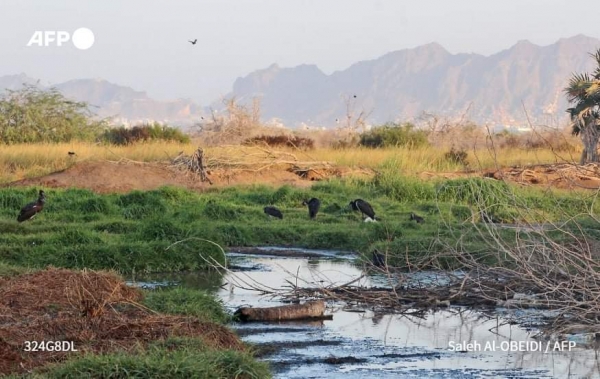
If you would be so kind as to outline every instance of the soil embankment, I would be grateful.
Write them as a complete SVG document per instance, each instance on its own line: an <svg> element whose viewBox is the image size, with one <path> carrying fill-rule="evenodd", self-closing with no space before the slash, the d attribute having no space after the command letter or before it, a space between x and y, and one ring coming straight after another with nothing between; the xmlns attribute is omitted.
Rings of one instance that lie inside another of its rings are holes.
<svg viewBox="0 0 600 379"><path fill-rule="evenodd" d="M148 343L173 336L201 338L207 346L217 349L245 350L244 346L238 337L224 326L190 317L159 314L141 305L142 293L137 289L130 287L117 275L105 272L77 271L52 268L10 278L0 278L0 375L29 372L33 369L51 362L61 361L76 354L88 352L100 353L144 347ZM37 347L32 345L34 340L38 346L41 341L67 341L78 351L25 351Z"/></svg>
<svg viewBox="0 0 600 379"><path fill-rule="evenodd" d="M201 190L209 188L210 184L201 182L199 178L173 169L168 164L152 163L92 161L78 163L64 170L40 177L24 179L7 184L7 186L39 186L47 188L78 188L89 189L98 193L123 193L135 190L151 190L168 185L177 186L195 190ZM274 168L257 171L247 170L211 170L209 176L215 187L223 186L250 184L256 183L278 185L310 186L318 177L301 172L280 168Z"/></svg>
<svg viewBox="0 0 600 379"><path fill-rule="evenodd" d="M7 184L7 186L38 186L48 188L79 188L88 189L98 193L124 193L134 190L151 190L167 185L177 186L199 191L209 188L210 184L201 182L198 178L174 169L167 164L154 163L95 161L84 161L76 164L64 170L40 177L24 179ZM600 166L593 164L582 166L567 164L549 164L523 167L508 167L492 170L441 173L437 172L424 172L418 175L422 179L473 177L486 177L527 186L549 187L564 189L600 189ZM376 173L371 170L354 170L346 168L338 168L326 170L303 170L280 166L257 170L243 169L213 169L208 172L214 187L220 187L258 183L277 186L286 185L305 187L311 186L315 181L336 177L343 177L353 175L372 176Z"/></svg>

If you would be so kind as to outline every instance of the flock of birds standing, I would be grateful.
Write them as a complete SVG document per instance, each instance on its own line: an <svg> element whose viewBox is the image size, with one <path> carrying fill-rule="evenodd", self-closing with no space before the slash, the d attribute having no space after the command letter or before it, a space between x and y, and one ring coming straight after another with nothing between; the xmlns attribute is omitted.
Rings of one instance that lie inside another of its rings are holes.
<svg viewBox="0 0 600 379"><path fill-rule="evenodd" d="M362 199L357 199L349 202L349 207L355 211L360 211L362 216L365 217L364 222L374 222L381 219L376 217L373 207L366 201ZM312 198L309 200L302 201L302 206L307 206L310 220L316 219L318 213L322 202L317 198ZM269 216L280 219L283 219L283 213L277 208L273 206L268 206L264 208L264 213ZM410 221L415 221L420 224L424 222L424 218L413 213L410 213Z"/></svg>
<svg viewBox="0 0 600 379"><path fill-rule="evenodd" d="M46 198L45 194L43 190L39 190L39 194L37 200L27 204L22 208L17 218L18 223L33 219L37 214L43 210L45 204ZM360 199L356 199L349 203L350 208L355 211L360 211L362 216L365 217L365 222L373 222L378 220L372 207L367 201ZM320 209L321 201L317 198L313 198L303 201L302 205L308 207L309 219L315 220ZM283 213L277 208L273 206L268 206L264 208L264 213L274 218L283 219ZM424 223L424 218L413 213L411 213L410 218L418 223Z"/></svg>

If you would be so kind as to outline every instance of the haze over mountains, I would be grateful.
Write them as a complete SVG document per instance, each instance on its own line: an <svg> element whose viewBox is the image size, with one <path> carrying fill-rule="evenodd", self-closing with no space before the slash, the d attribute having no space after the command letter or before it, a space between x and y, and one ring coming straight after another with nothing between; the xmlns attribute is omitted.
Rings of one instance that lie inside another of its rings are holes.
<svg viewBox="0 0 600 379"><path fill-rule="evenodd" d="M163 101L152 99L143 91L137 91L129 87L117 85L101 79L78 79L52 85L41 85L38 81L23 74L18 75L0 76L0 92L4 89L15 90L21 88L23 84L37 85L43 87L54 87L67 97L80 101L84 101L91 105L91 110L102 118L109 117L113 118L113 124L136 124L145 122L158 121L180 126L189 126L197 122L204 112L201 106L187 99L180 99L169 101Z"/></svg>
<svg viewBox="0 0 600 379"><path fill-rule="evenodd" d="M589 71L594 64L588 53L600 48L600 40L579 35L571 38L562 39L549 46L538 46L526 41L520 41L511 48L490 56L475 54L451 54L438 44L433 43L415 48L392 52L374 60L358 62L347 69L326 75L313 65L304 65L292 68L280 68L277 64L236 80L231 95L244 99L261 95L261 107L264 118L279 117L289 124L310 120L315 124L331 125L335 119L345 117L347 111L345 99L351 96L354 110L370 112L370 123L377 124L396 119L405 120L417 117L425 111L440 115L460 116L469 108L468 117L475 121L506 124L526 122L523 103L531 117L539 120L551 116L562 118L568 105L562 92L572 72Z"/></svg>
<svg viewBox="0 0 600 379"><path fill-rule="evenodd" d="M350 99L350 109L356 113L363 110L370 114L368 121L373 125L395 120L409 120L419 117L424 111L440 115L461 117L468 110L467 117L481 123L518 125L526 122L525 108L532 119L546 123L564 120L567 103L562 91L572 73L592 70L593 62L588 53L600 48L600 40L582 35L561 39L552 45L540 46L522 40L510 48L489 56L474 54L452 54L436 43L392 52L373 60L358 62L346 69L327 75L314 65L302 65L291 68L282 68L275 64L237 79L227 97L234 96L241 102L250 102L254 96L261 98L262 119L279 118L285 125L296 126L302 123L315 126L335 126L335 119L343 119L347 113L347 99ZM118 116L128 120L149 119L187 125L197 122L205 109L189 100L160 101L149 98L146 93L96 79L80 79L54 85L67 96L98 106L97 113L102 116ZM36 81L22 74L0 77L0 88L17 88L22 84ZM219 109L222 105L221 101L215 101L212 108Z"/></svg>

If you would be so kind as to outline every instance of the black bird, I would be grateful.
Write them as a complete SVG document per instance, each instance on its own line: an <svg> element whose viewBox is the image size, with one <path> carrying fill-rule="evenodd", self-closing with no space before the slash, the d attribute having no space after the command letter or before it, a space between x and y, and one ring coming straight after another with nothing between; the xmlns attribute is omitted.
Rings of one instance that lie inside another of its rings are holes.
<svg viewBox="0 0 600 379"><path fill-rule="evenodd" d="M194 41L189 40L188 42L189 42L193 45L195 45L197 41L197 39L192 40Z"/></svg>
<svg viewBox="0 0 600 379"><path fill-rule="evenodd" d="M368 217L372 220L376 220L375 214L373 209L369 203L361 199L357 199L355 200L350 202L350 205L354 211L360 211L362 215L366 215Z"/></svg>
<svg viewBox="0 0 600 379"><path fill-rule="evenodd" d="M264 213L268 215L269 216L275 217L281 219L283 219L283 215L281 211L275 207L271 206L268 206L264 208Z"/></svg>
<svg viewBox="0 0 600 379"><path fill-rule="evenodd" d="M379 250L374 250L372 253L372 262L375 267L384 267L386 266L385 259L385 255L378 251Z"/></svg>
<svg viewBox="0 0 600 379"><path fill-rule="evenodd" d="M501 221L492 215L491 215L484 211L481 211L480 214L481 220L485 223L501 223Z"/></svg>
<svg viewBox="0 0 600 379"><path fill-rule="evenodd" d="M40 212L43 208L45 203L45 194L43 190L39 190L39 196L37 200L26 205L21 209L20 213L17 218L17 222L21 222L29 220L35 217L36 214Z"/></svg>
<svg viewBox="0 0 600 379"><path fill-rule="evenodd" d="M68 153L69 157L70 155L71 157L76 155L76 153L72 151L69 151Z"/></svg>
<svg viewBox="0 0 600 379"><path fill-rule="evenodd" d="M413 220L417 222L418 223L422 223L424 222L424 218L420 216L416 215L414 212L410 214L410 220L413 221Z"/></svg>
<svg viewBox="0 0 600 379"><path fill-rule="evenodd" d="M309 214L310 219L315 219L319 210L321 203L319 199L315 198L311 198L311 199L307 201L303 201L302 205L307 206L308 206Z"/></svg>

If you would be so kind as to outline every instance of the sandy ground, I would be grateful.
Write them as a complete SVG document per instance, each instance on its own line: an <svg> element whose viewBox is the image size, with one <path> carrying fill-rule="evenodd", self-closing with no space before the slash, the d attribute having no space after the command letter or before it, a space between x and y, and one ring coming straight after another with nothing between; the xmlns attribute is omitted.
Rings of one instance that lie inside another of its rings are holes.
<svg viewBox="0 0 600 379"><path fill-rule="evenodd" d="M79 163L65 170L36 178L21 180L7 184L7 186L32 186L50 188L66 188L71 187L88 189L101 193L117 192L122 193L134 190L150 190L167 185L179 186L199 191L212 187L253 184L257 183L278 186L286 184L301 187L309 187L316 181L331 177L342 177L352 175L362 175L371 176L375 174L372 170L354 170L338 168L327 171L316 171L300 172L284 167L275 167L261 170L223 169L207 171L213 184L201 182L198 177L176 170L166 164L152 163L91 161ZM600 189L600 166L593 164L582 166L567 164L550 164L525 167L510 167L484 171L440 173L424 172L418 176L423 179L473 177L486 177L516 183L520 185L569 189Z"/></svg>
<svg viewBox="0 0 600 379"><path fill-rule="evenodd" d="M37 178L25 179L10 183L6 186L32 186L50 188L66 188L71 187L88 189L101 193L107 193L114 192L121 193L133 190L151 190L167 185L179 186L195 190L202 190L212 186L208 183L202 183L198 177L178 171L164 164L159 164L124 162L102 162L81 162L65 170ZM243 184L257 183L279 185L309 186L314 183L314 177L304 178L295 173L281 169L272 169L255 172L244 170L229 170L209 171L209 177L215 187Z"/></svg>
<svg viewBox="0 0 600 379"><path fill-rule="evenodd" d="M571 190L579 189L590 190L595 190L600 189L600 165L594 164L589 164L582 166L570 164L547 164L522 167L510 167L500 168L496 170L488 170L481 172L470 172L436 173L424 172L419 175L422 179L443 178L474 177L485 177L515 183L524 186L535 186L545 188L555 188Z"/></svg>

